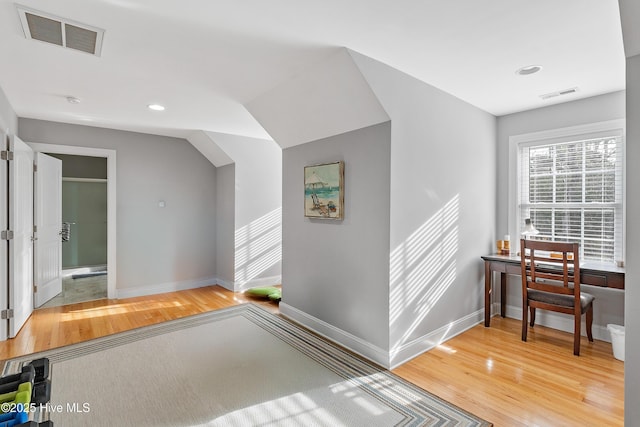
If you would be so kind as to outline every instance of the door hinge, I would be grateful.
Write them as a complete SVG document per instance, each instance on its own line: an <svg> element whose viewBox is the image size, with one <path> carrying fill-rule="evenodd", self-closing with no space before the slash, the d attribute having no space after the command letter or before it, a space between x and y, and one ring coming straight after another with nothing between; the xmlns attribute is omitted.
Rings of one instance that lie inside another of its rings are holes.
<svg viewBox="0 0 640 427"><path fill-rule="evenodd" d="M13 160L14 158L14 154L12 151L6 150L4 151L0 151L0 159L3 160Z"/></svg>
<svg viewBox="0 0 640 427"><path fill-rule="evenodd" d="M34 225L33 228L34 233L38 232L37 231L37 225Z"/></svg>
<svg viewBox="0 0 640 427"><path fill-rule="evenodd" d="M36 293L38 292L38 287L39 286L35 285L33 287L33 292Z"/></svg>
<svg viewBox="0 0 640 427"><path fill-rule="evenodd" d="M4 230L0 232L0 240L12 240L14 237L14 232L11 230Z"/></svg>
<svg viewBox="0 0 640 427"><path fill-rule="evenodd" d="M35 165L34 163L33 168L34 173L38 171L38 168L36 164Z"/></svg>
<svg viewBox="0 0 640 427"><path fill-rule="evenodd" d="M0 311L0 319L10 319L14 317L14 310L12 309L8 309Z"/></svg>

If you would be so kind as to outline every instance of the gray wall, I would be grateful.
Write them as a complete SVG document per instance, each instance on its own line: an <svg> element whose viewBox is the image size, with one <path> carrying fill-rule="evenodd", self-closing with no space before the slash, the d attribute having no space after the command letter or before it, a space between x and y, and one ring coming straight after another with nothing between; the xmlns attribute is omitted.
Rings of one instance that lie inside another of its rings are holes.
<svg viewBox="0 0 640 427"><path fill-rule="evenodd" d="M62 243L62 267L67 268L87 266L107 265L107 182L84 182L62 181L62 221L70 223L70 231L69 240Z"/></svg>
<svg viewBox="0 0 640 427"><path fill-rule="evenodd" d="M215 278L215 167L185 140L145 134L27 119L19 119L19 135L24 141L117 150L117 289L131 295L138 289L152 289L161 285L165 289ZM166 208L160 208L158 204L161 199L166 202Z"/></svg>
<svg viewBox="0 0 640 427"><path fill-rule="evenodd" d="M273 141L226 134L210 133L213 140L235 163L234 203L235 241L233 248L234 264L233 285L231 289L238 291L257 286L280 284L281 279L282 233L281 211L282 201L282 149Z"/></svg>
<svg viewBox="0 0 640 427"><path fill-rule="evenodd" d="M107 179L107 158L73 155L45 153L51 156L60 159L62 162L62 176L65 177L98 179Z"/></svg>
<svg viewBox="0 0 640 427"><path fill-rule="evenodd" d="M235 163L216 168L216 258L215 256L217 278L219 279L219 284L233 290L234 274L235 220Z"/></svg>
<svg viewBox="0 0 640 427"><path fill-rule="evenodd" d="M496 121L495 117L452 96L381 63L352 52L357 64L379 100L391 118L390 247L390 347L392 352L391 365L396 364L477 323L484 303L483 269L480 256L492 250L495 223L496 153Z"/></svg>
<svg viewBox="0 0 640 427"><path fill-rule="evenodd" d="M107 265L107 187L106 182L76 182L63 180L62 187L62 222L70 222L70 239L62 244L62 268L103 265ZM46 153L51 156L60 159L62 163L62 178L68 178L107 179L107 159L98 157Z"/></svg>
<svg viewBox="0 0 640 427"><path fill-rule="evenodd" d="M640 289L638 285L640 281L640 224L638 220L640 216L640 168L635 164L635 160L640 159L640 54L626 59L626 107L627 143L626 152L627 166L626 181L627 187L626 191L627 227L626 254L627 260L626 271L625 309L625 425L630 427L638 425L640 418L640 405L638 405L638 396L640 396L640 365L636 362L640 361Z"/></svg>
<svg viewBox="0 0 640 427"><path fill-rule="evenodd" d="M16 114L9 102L3 90L0 87L0 131L9 133L10 134L16 134L18 129L18 119Z"/></svg>
<svg viewBox="0 0 640 427"><path fill-rule="evenodd" d="M621 91L608 94L504 116L498 118L498 145L497 160L498 180L496 238L508 233L509 191L509 137L515 135L619 119L625 119L625 92ZM607 323L624 324L624 303L625 293L621 291L584 286L597 298L594 307L594 334L599 333L595 338L610 339L606 327ZM507 297L507 305L521 308L521 282L517 276L509 278ZM542 315L552 319L561 316L555 316L551 313L543 313ZM542 317L538 320L544 323L546 319ZM627 185L631 181L627 177ZM626 217L629 224L630 217ZM627 195L627 201L631 200Z"/></svg>
<svg viewBox="0 0 640 427"><path fill-rule="evenodd" d="M236 147L245 154L230 152L231 157L236 159L236 213L235 278L237 289L251 287L253 283L260 283L260 279L274 278L276 282L280 281L282 266L282 220L281 216L282 198L282 150L274 141L244 138Z"/></svg>
<svg viewBox="0 0 640 427"><path fill-rule="evenodd" d="M382 349L388 350L389 300L388 278L389 274L389 227L390 123L383 123L283 150L283 266L282 270L283 302L281 308L286 312L289 306ZM338 161L345 161L345 200L343 221L304 218L304 185L303 172L305 166Z"/></svg>

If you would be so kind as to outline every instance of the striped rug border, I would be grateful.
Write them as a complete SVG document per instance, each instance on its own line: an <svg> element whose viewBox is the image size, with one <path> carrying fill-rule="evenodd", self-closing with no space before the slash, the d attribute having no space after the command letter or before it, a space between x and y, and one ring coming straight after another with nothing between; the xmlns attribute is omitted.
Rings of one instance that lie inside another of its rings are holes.
<svg viewBox="0 0 640 427"><path fill-rule="evenodd" d="M435 426L486 427L492 424L404 380L391 372L346 351L305 329L252 303L240 305L185 317L135 329L71 345L10 359L5 362L2 372L2 376L19 372L23 364L40 357L48 357L53 366L57 363L148 338L236 316L242 316L356 386L363 391L404 416L404 420L396 425L409 427Z"/></svg>

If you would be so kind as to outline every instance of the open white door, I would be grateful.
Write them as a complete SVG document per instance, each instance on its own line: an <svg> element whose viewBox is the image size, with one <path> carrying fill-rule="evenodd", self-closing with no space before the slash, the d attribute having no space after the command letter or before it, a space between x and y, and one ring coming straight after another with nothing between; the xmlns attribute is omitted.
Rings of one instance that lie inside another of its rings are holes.
<svg viewBox="0 0 640 427"><path fill-rule="evenodd" d="M35 307L39 307L62 292L62 242L61 238L62 206L62 160L40 153L36 153L35 192L35 224L36 236L34 248L35 253L34 264L34 298Z"/></svg>
<svg viewBox="0 0 640 427"><path fill-rule="evenodd" d="M31 148L17 137L12 135L9 142L9 148L13 155L13 160L9 161L9 228L13 233L13 238L9 239L9 289L8 312L3 312L3 317L9 317L9 338L15 337L33 311L33 160L34 156Z"/></svg>

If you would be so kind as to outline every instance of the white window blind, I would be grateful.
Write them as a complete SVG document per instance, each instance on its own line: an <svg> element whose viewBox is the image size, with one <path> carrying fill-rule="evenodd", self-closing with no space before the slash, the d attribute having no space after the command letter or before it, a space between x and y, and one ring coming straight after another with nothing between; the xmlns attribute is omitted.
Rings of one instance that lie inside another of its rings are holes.
<svg viewBox="0 0 640 427"><path fill-rule="evenodd" d="M531 142L519 145L519 201L520 231L524 226L525 219L529 217L539 232L537 237L550 240L580 242L582 259L610 262L622 259L623 241L623 193L624 175L623 136L621 131L571 138L564 138L560 141L545 141Z"/></svg>

